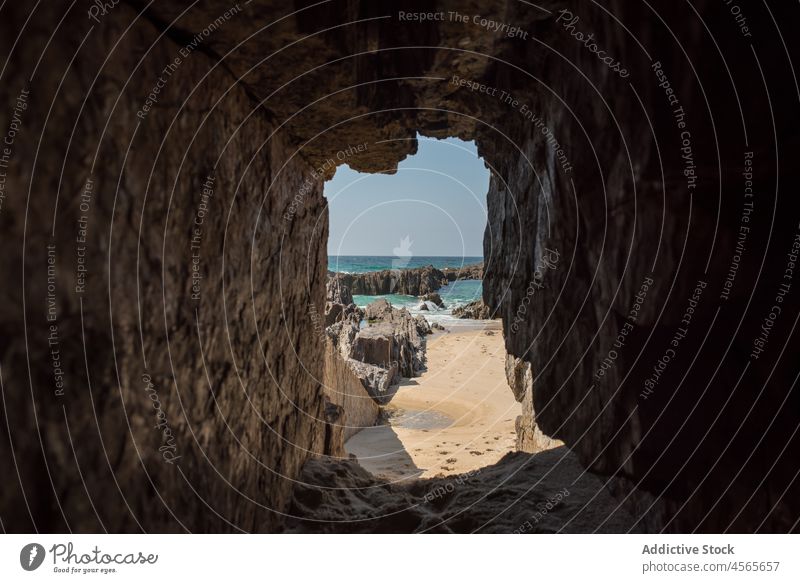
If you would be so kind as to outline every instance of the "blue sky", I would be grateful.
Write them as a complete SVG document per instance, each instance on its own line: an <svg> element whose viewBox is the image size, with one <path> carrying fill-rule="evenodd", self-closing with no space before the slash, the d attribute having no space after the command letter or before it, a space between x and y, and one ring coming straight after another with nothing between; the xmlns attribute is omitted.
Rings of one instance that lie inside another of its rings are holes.
<svg viewBox="0 0 800 583"><path fill-rule="evenodd" d="M418 153L400 163L396 175L358 173L346 166L339 166L333 179L325 184L325 195L328 199L330 215L329 255L374 255L391 256L400 244L417 256L483 256L482 243L486 222L486 197L489 181L489 171L478 156L474 143L452 138L441 140L419 137ZM411 245L400 243L407 238Z"/></svg>

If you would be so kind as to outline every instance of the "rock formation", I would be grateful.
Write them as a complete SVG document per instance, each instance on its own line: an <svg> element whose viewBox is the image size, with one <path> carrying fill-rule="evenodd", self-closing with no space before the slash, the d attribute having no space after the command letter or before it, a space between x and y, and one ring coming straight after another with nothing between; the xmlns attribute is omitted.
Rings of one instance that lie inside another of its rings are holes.
<svg viewBox="0 0 800 583"><path fill-rule="evenodd" d="M424 318L411 316L406 310L393 308L384 298L368 305L362 314L369 324L365 327L360 327L361 311L329 326L325 331L334 350L349 367L352 372L359 380L369 396L379 405L387 405L396 391L401 377L411 378L418 375L425 367L426 336L431 330Z"/></svg>
<svg viewBox="0 0 800 583"><path fill-rule="evenodd" d="M353 274L338 273L330 277L339 281L354 294L361 295L379 295L394 294L420 296L436 291L449 282L443 272L431 266L419 268L390 270Z"/></svg>
<svg viewBox="0 0 800 583"><path fill-rule="evenodd" d="M326 302L333 304L340 304L345 306L353 304L352 292L348 286L342 282L341 275L329 273L328 279L326 283Z"/></svg>
<svg viewBox="0 0 800 583"><path fill-rule="evenodd" d="M367 387L379 385L380 380L369 377L375 375L375 371L362 368L363 364L351 358L354 341L358 333L360 314L355 311L326 328L326 345L324 369L324 393L326 401L325 416L326 424L324 454L339 457L345 457L344 444L349 438L363 428L375 425L380 416L380 406Z"/></svg>
<svg viewBox="0 0 800 583"><path fill-rule="evenodd" d="M448 281L465 280L483 280L484 263L480 261L480 263L467 265L459 268L444 268L442 271Z"/></svg>
<svg viewBox="0 0 800 583"><path fill-rule="evenodd" d="M365 316L370 325L360 330L355 343L355 351L362 361L378 365L389 363L396 366L399 375L412 378L425 368L425 336L431 330L423 318L414 318L407 310L394 308L384 299L380 299L366 306Z"/></svg>
<svg viewBox="0 0 800 583"><path fill-rule="evenodd" d="M490 308L484 304L483 300L476 300L463 306L457 307L452 310L452 316L463 319L475 319L479 320L486 319L490 319L492 314Z"/></svg>
<svg viewBox="0 0 800 583"><path fill-rule="evenodd" d="M546 435L541 431L536 423L536 416L534 406L534 396L533 377L530 363L507 354L505 369L507 381L514 394L516 400L522 404L522 414L516 418L515 425L517 436L517 450L525 452L534 453L565 445L560 441Z"/></svg>
<svg viewBox="0 0 800 583"><path fill-rule="evenodd" d="M439 308L444 310L445 305L439 293L434 292L430 293L424 295L420 298L422 302L431 302Z"/></svg>

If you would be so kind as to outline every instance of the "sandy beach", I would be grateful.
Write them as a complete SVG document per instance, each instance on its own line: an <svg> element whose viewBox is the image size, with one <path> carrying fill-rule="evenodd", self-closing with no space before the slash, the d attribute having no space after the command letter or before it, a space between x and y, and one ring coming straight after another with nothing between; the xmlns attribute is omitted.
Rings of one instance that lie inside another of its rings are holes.
<svg viewBox="0 0 800 583"><path fill-rule="evenodd" d="M429 338L427 348L427 371L418 377L404 381L387 409L391 416L389 424L364 429L345 443L347 452L355 455L362 466L373 474L394 480L465 473L495 463L507 453L515 450L515 433L514 422L521 409L507 383L504 370L505 356L502 333L498 322L487 322L478 329L462 326Z"/></svg>

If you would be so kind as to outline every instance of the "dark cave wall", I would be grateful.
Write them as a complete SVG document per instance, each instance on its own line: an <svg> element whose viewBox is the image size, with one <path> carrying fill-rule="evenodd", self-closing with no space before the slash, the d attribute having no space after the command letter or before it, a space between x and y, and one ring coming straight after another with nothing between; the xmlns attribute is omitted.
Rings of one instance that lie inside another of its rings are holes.
<svg viewBox="0 0 800 583"><path fill-rule="evenodd" d="M31 95L22 130L14 145L14 165L0 219L6 251L0 260L9 285L3 286L1 345L5 419L11 424L16 459L3 455L2 519L7 528L28 531L184 531L272 530L291 483L308 455L322 448L315 421L321 416L322 339L310 333L309 305L324 306L326 219L319 180L312 180L300 204L291 204L311 170L278 133L266 143L276 127L221 65L199 49L189 53L169 75L162 71L180 55L184 40L163 36L150 21L121 4L89 35L59 89L58 82L88 28L84 12L73 13L60 28L29 87ZM14 54L9 77L20 82L27 78L60 14L42 15ZM55 246L53 293L56 321L47 322L47 245ZM149 114L137 116L160 75L166 82ZM64 395L57 396L50 349L57 349ZM86 270L84 291L76 292L79 259ZM48 347L48 325L55 324L58 343ZM88 201L80 198L90 177L94 186ZM195 267L202 278L193 290ZM86 243L76 241L85 228ZM20 318L24 298L26 323ZM21 501L28 494L30 512Z"/></svg>
<svg viewBox="0 0 800 583"><path fill-rule="evenodd" d="M753 40L743 37L725 10L712 3L697 4L714 37L681 10L661 11L669 31L642 5L618 3L613 11L624 22L636 22L635 31L652 60L606 14L587 5L571 7L580 18L579 30L594 31L610 54L620 55L632 76L624 81L569 39L552 43L587 76L582 80L571 64L552 55L539 72L553 92L537 91L537 106L560 143L566 144L574 171L563 172L547 139L529 124L512 133L535 170L507 147L500 156L490 154L497 142L481 146L489 160L499 159L488 197L490 218L484 245L487 262L485 300L503 315L508 352L532 362L536 422L545 433L565 441L593 471L630 479L622 495L635 503L642 495L630 491L631 484L664 498L642 518L652 528L748 531L757 528L782 531L797 527L793 459L797 458L796 422L789 419L797 410L796 365L788 355L798 349L791 335L798 312L797 294L785 296L765 354L752 358L753 341L776 298L798 224L797 204L789 194L798 178L790 159L797 142L796 92L782 46L766 33ZM748 239L731 289L723 293L742 225ZM762 32L775 28L768 13L751 6L749 23ZM670 104L653 67L659 61L679 102ZM745 198L745 156L753 157L754 198ZM541 266L547 248L560 253L556 267ZM686 162L683 137L689 137L693 168ZM746 201L755 200L755 210L743 221ZM636 319L628 319L639 294L642 299ZM759 65L764 71L767 87L762 86ZM509 78L498 70L497 84ZM669 358L663 372L653 370Z"/></svg>
<svg viewBox="0 0 800 583"><path fill-rule="evenodd" d="M642 3L610 2L603 6L635 33L638 42L593 2L541 3L555 11L566 5L631 74L623 79L603 65L546 13L517 2L341 2L287 5L255 1L206 36L172 74L144 121L136 116L166 66L230 5L210 1L183 14L184 4L158 2L133 23L140 2L121 4L100 20L75 55L90 25L83 10L67 15L35 72L0 215L6 251L0 258L8 281L0 311L3 412L11 431L1 432L3 475L21 477L0 494L0 515L9 530L276 530L282 519L260 505L283 511L303 462L323 448L322 392L323 345L308 307L323 310L327 220L320 179L310 174L336 152L367 142L367 153L347 160L358 171L388 171L416 148L415 135L475 139L491 171L484 300L503 317L508 352L532 363L535 418L540 430L567 443L595 473L618 476L608 485L623 499L637 487L665 498L643 521L651 528L718 530L756 530L788 530L798 514L794 485L798 401L794 391L796 341L787 342L797 314L797 293L788 297L763 358L749 359L753 339L774 299L797 223L796 170L790 157L797 147L797 99L790 69L768 12L747 9L756 38L747 40L718 3L695 2L727 62L689 8L654 2L669 30ZM37 14L9 60L0 128L8 126L12 105L62 14L52 7ZM397 10L453 10L516 23L530 33L530 40L508 39L477 27L450 22L398 26ZM753 151L756 201L748 244L728 300L719 299L741 226L744 151ZM673 113L639 42L665 72L687 115L697 180L690 194ZM450 83L453 74L508 91L538 114L564 149L573 170L565 173L552 144L517 107ZM47 249L55 244L55 301L64 396L55 395L47 322ZM707 283L687 333L651 395L642 394L653 367L669 348L699 278ZM211 171L216 176L200 243L201 299L193 301L191 238L205 180ZM75 293L80 195L91 172L93 183L86 244L87 289ZM15 6L4 20L0 49L8 56L30 8ZM157 449L166 444L153 409L154 395L165 412L179 460L171 465ZM653 282L622 348L613 345L650 271ZM779 24L791 21L793 8L771 7ZM545 248L559 252L552 266L541 269ZM597 373L613 348L618 356L601 377ZM59 193L54 237L49 234Z"/></svg>

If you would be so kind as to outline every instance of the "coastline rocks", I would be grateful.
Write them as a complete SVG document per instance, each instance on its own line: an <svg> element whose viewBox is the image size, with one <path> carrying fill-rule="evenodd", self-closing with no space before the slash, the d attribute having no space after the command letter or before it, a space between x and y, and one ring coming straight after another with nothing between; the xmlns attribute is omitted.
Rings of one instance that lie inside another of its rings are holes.
<svg viewBox="0 0 800 583"><path fill-rule="evenodd" d="M333 277L328 279L326 286L325 326L330 326L337 322L350 318L354 318L358 322L363 316L363 311L354 304L352 296L348 287L342 284L338 277Z"/></svg>
<svg viewBox="0 0 800 583"><path fill-rule="evenodd" d="M333 337L328 337L326 342L324 388L324 420L326 424L324 454L337 457L346 457L344 443L361 429L375 425L380 418L380 408L362 382L358 370L349 359L344 358L338 350Z"/></svg>
<svg viewBox="0 0 800 583"><path fill-rule="evenodd" d="M391 305L386 299L381 298L367 305L364 311L364 316L368 322L379 320L384 320L388 319L391 320L393 307Z"/></svg>
<svg viewBox="0 0 800 583"><path fill-rule="evenodd" d="M329 276L326 285L326 301L335 304L349 305L354 303L353 300L352 294L349 287L342 283L341 277L337 274L331 274L329 271Z"/></svg>
<svg viewBox="0 0 800 583"><path fill-rule="evenodd" d="M432 334L432 328L438 324L430 325L424 317L419 314L415 319L417 325L417 329L420 334L425 335Z"/></svg>
<svg viewBox="0 0 800 583"><path fill-rule="evenodd" d="M387 369L381 366L363 362L355 359L347 359L347 364L358 378L372 401L377 406L387 405L391 400L399 387L398 382L397 366L394 362ZM377 414L375 420L377 421Z"/></svg>
<svg viewBox="0 0 800 583"><path fill-rule="evenodd" d="M445 307L444 303L439 293L433 292L424 295L420 298L424 302L431 302L441 309L444 309ZM420 307L420 309L428 309L427 306L424 308Z"/></svg>
<svg viewBox="0 0 800 583"><path fill-rule="evenodd" d="M436 291L448 283L448 279L442 271L429 265L421 268L407 269L391 269L374 272L352 274L342 273L329 273L329 282L335 280L340 287L344 285L351 294L366 295L376 295L395 294L419 296Z"/></svg>
<svg viewBox="0 0 800 583"><path fill-rule="evenodd" d="M445 268L442 271L448 281L467 280L483 280L484 263L481 262L476 264L468 265L458 268Z"/></svg>
<svg viewBox="0 0 800 583"><path fill-rule="evenodd" d="M366 306L365 315L370 325L360 330L355 341L355 348L362 361L386 367L396 364L400 375L411 378L425 368L425 336L429 329L427 322L423 324L406 310L393 308L385 299L381 299Z"/></svg>
<svg viewBox="0 0 800 583"><path fill-rule="evenodd" d="M333 347L347 364L374 402L381 406L387 404L395 394L400 377L413 377L425 368L425 335L432 332L423 317L413 317L407 310L394 308L383 298L369 304L363 312L353 305L347 307L341 320L327 327L326 333ZM360 327L361 318L366 318L370 324L364 328Z"/></svg>
<svg viewBox="0 0 800 583"><path fill-rule="evenodd" d="M476 300L464 306L453 309L452 314L454 317L462 319L471 319L482 320L491 318L491 310L483 302L483 300Z"/></svg>

